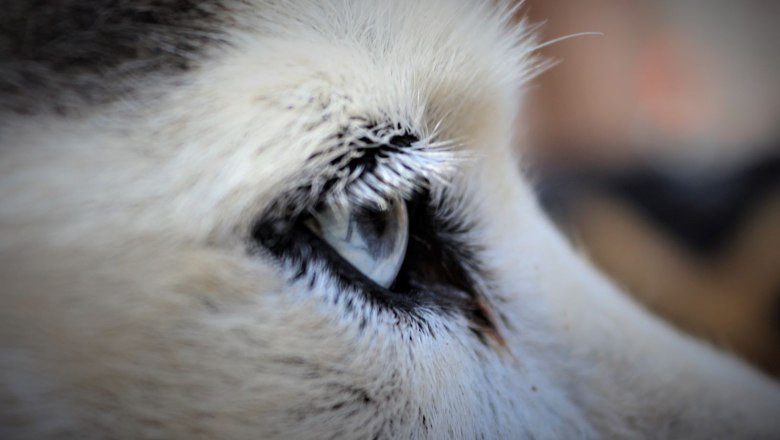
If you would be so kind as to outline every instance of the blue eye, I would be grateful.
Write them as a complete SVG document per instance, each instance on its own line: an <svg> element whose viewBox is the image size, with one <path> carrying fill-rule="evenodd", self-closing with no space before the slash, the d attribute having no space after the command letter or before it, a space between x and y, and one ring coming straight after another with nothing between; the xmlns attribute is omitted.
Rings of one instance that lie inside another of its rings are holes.
<svg viewBox="0 0 780 440"><path fill-rule="evenodd" d="M399 194L387 194L378 203L323 196L307 199L308 188L299 193L291 192L282 194L255 222L251 231L250 252L275 259L288 274L290 282L314 289L336 287L337 296L356 295L381 310L391 310L395 317L400 312L413 321L419 318L418 310L439 310L447 313L460 310L478 331L490 332L493 325L480 294L477 279L487 282L486 274L477 261L478 246L469 240L474 224L462 220L460 207L464 202L445 192L432 199L430 191L419 191L405 197ZM354 304L351 297L345 304Z"/></svg>
<svg viewBox="0 0 780 440"><path fill-rule="evenodd" d="M409 221L406 204L403 200L393 199L381 209L371 209L355 206L345 206L327 207L312 213L311 217L303 222L306 226L346 261L365 276L380 286L388 288L392 285L398 274L406 255L409 233Z"/></svg>

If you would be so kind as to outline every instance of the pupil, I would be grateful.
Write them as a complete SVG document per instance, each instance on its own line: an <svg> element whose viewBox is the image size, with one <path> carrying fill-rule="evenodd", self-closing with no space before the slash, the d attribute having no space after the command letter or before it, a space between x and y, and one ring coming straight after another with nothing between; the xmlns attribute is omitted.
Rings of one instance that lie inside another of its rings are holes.
<svg viewBox="0 0 780 440"><path fill-rule="evenodd" d="M379 238L387 232L389 220L389 211L381 211L362 209L355 213L355 223L357 223L360 233L366 235L370 238Z"/></svg>
<svg viewBox="0 0 780 440"><path fill-rule="evenodd" d="M395 233L398 229L397 224L395 228L390 224L393 220L397 221L392 214L396 211L395 205L391 205L388 210L384 211L361 209L354 213L352 222L358 233L362 236L368 251L372 258L376 260L380 260L391 255L395 249L399 234Z"/></svg>

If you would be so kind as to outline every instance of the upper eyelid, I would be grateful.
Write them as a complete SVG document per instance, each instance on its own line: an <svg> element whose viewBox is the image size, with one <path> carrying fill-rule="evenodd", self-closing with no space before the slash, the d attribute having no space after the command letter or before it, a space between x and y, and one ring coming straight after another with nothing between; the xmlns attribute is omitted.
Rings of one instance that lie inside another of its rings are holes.
<svg viewBox="0 0 780 440"><path fill-rule="evenodd" d="M310 156L308 165L319 171L310 180L314 189L326 193L328 203L344 203L364 205L383 205L387 199L392 197L409 198L412 193L429 185L448 181L461 161L463 155L454 147L454 143L437 141L430 137L423 137L395 128L388 133L379 128L374 137L368 137L369 129L362 130L337 146Z"/></svg>
<svg viewBox="0 0 780 440"><path fill-rule="evenodd" d="M398 125L368 123L365 119L324 141L322 149L312 154L306 159L303 169L282 184L283 188L259 217L293 220L316 208L320 204L345 205L358 205L381 208L391 198L409 199L414 193L432 186L447 186L460 164L469 158L457 142L439 139L433 134L422 136Z"/></svg>

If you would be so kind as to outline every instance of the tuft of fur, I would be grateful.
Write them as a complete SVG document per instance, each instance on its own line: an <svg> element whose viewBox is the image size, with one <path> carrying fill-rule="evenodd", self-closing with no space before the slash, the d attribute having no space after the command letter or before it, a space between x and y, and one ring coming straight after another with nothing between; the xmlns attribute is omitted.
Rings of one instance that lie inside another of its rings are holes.
<svg viewBox="0 0 780 440"><path fill-rule="evenodd" d="M541 212L510 148L523 85L539 70L527 24L512 25L513 10L502 2L454 0L226 0L194 3L169 0L90 1L91 12L71 1L36 9L37 2L19 2L8 17L23 17L32 34L58 37L28 40L15 23L2 36L4 82L0 90L0 429L1 438L432 438L777 438L780 387L731 357L678 333L638 307L577 256ZM252 250L252 229L258 219L276 216L281 202L302 210L324 191L335 200L380 204L390 196L406 195L424 185L444 221L469 225L461 234L482 272L471 274L503 344L484 344L467 315L422 306L413 320L391 308L378 308L356 287L338 281L321 261L308 262L312 277L295 277L282 260ZM38 57L25 56L24 41L36 41ZM66 27L45 31L56 15Z"/></svg>

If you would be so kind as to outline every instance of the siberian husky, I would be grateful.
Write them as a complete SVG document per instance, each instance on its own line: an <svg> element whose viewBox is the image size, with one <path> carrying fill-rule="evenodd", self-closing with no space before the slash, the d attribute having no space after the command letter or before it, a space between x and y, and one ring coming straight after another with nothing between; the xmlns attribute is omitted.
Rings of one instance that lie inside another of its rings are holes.
<svg viewBox="0 0 780 440"><path fill-rule="evenodd" d="M5 3L0 21L0 436L5 439L116 438L246 439L415 438L778 438L780 434L780 387L734 358L678 332L641 309L579 257L543 215L511 146L524 87L545 63L536 58L533 26L513 20L516 10L500 2L455 0L152 0L18 1Z"/></svg>

